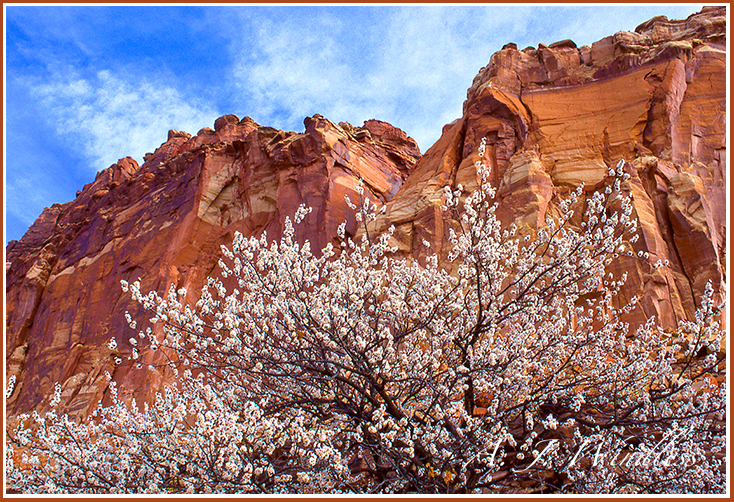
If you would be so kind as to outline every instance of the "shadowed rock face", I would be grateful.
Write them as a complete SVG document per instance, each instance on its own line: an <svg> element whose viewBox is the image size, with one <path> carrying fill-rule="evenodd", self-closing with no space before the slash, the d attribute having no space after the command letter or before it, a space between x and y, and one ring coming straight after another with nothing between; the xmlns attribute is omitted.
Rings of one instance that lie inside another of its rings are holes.
<svg viewBox="0 0 734 502"><path fill-rule="evenodd" d="M376 227L396 226L395 243L402 253L422 258L424 238L442 254L448 222L440 210L443 186L476 187L477 148L483 137L488 142L486 160L492 166L502 219L532 233L554 211L559 198L583 182L590 193L603 182L607 170L623 158L632 177L625 188L632 193L641 231L635 249L650 252L650 262L669 259L670 265L654 271L646 262L629 259L616 262L615 276L626 270L629 278L620 299L642 296L641 306L630 317L633 324L654 314L667 328L691 314L708 280L722 294L725 280L725 46L725 8L708 8L684 21L671 21L659 16L639 26L634 32L621 32L580 49L571 40L521 50L509 43L479 73L468 91L462 117L444 127L441 138L422 158L414 141L389 124L371 119L361 127L333 123L318 115L305 119L305 133L279 131L233 115L225 115L196 135L170 130L167 140L140 165L128 157L103 171L70 202L47 208L21 240L7 245L6 282L6 363L9 375L18 375L18 384L8 403L9 414L44 408L56 382L62 385L62 405L75 416L88 413L107 392L106 371L119 383L121 396L151 396L171 375L148 371L145 365L163 360L161 353L143 352L143 368L135 368L126 359L118 366L106 342L114 335L123 354L131 349L128 340L134 334L125 321L126 310L136 319L147 318L120 288L119 281L140 278L144 290L166 291L171 283L195 293L215 270L222 244L229 244L235 232L280 238L283 221L302 203L314 208L296 234L319 250L335 236L337 226L346 219L350 233L356 231L354 218L343 200L363 178L367 196L388 208Z"/></svg>
<svg viewBox="0 0 734 502"><path fill-rule="evenodd" d="M625 188L632 193L641 236L634 249L649 252L650 262L626 258L615 262L615 276L628 271L628 281L619 299L626 302L635 294L643 300L629 318L634 326L653 315L668 329L677 325L677 321L691 316L708 280L721 296L725 285L726 87L725 8L707 8L683 21L671 21L659 16L641 25L633 32L621 32L586 47L577 47L571 40L520 50L512 43L493 55L488 65L479 72L467 94L462 118L446 126L439 141L425 153L396 196L389 203L378 228L396 227L394 245L418 258L424 253L423 238L431 243L431 249L446 253L444 236L452 222L444 218L439 208L443 201L441 190L444 185L476 187L477 149L483 137L487 142L485 160L491 167L500 205L498 213L505 223L515 221L524 233L536 230L555 209L559 198L583 182L588 194L603 184L609 168L625 159L631 178ZM649 263L669 260L670 265L654 271Z"/></svg>

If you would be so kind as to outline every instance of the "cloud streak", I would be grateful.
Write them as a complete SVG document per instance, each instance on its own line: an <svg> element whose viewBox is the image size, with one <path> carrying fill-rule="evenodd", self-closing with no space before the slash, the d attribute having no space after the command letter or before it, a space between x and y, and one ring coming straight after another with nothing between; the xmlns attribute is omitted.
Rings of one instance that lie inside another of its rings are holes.
<svg viewBox="0 0 734 502"><path fill-rule="evenodd" d="M356 26L328 15L322 16L310 23L300 23L294 18L276 23L270 20L257 20L258 28L243 35L242 42L235 45L233 80L259 114L257 120L273 119L294 128L307 114L320 113L336 121L346 120L359 122L372 118L384 120L404 129L418 140L424 149L437 139L441 126L435 122L452 120L460 113L463 94L486 57L486 44L472 52L471 43L460 35L470 24L462 14L447 8L428 9L390 8L378 23ZM355 16L375 16L373 9L361 9Z"/></svg>
<svg viewBox="0 0 734 502"><path fill-rule="evenodd" d="M217 115L214 107L184 96L174 88L157 84L151 81L128 81L108 70L102 70L87 78L77 76L73 70L58 72L50 81L31 86L31 94L47 114L47 119L53 124L58 134L79 145L94 169L100 170L116 162L120 157L129 155L140 161L145 153L153 150L166 140L165 133L168 129L198 130L205 121L212 122Z"/></svg>

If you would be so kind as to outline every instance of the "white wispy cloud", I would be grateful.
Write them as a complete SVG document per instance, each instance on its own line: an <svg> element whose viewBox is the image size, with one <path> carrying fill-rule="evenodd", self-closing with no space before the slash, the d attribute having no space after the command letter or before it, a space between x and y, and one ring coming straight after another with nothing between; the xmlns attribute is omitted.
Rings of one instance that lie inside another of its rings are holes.
<svg viewBox="0 0 734 502"><path fill-rule="evenodd" d="M140 162L144 154L153 150L166 140L166 131L171 128L185 130L195 134L201 127L212 124L217 115L213 105L182 95L177 89L145 80L128 80L107 70L101 70L89 77L82 77L68 68L65 72L57 72L47 81L32 86L30 91L46 114L46 120L53 124L58 134L76 143L95 169L100 170L116 162L120 157L131 156Z"/></svg>
<svg viewBox="0 0 734 502"><path fill-rule="evenodd" d="M455 25L468 23L449 9L406 9L388 9L380 23L367 26L355 26L348 21L330 16L323 16L311 23L300 23L294 18L276 23L270 20L258 20L258 29L245 35L247 43L235 44L234 80L249 99L249 104L261 115L255 119L264 122L272 118L296 126L307 114L320 113L335 121L347 120L358 123L371 118L385 120L404 129L416 138L424 148L437 139L441 126L435 127L436 120L453 120L461 111L462 95L485 56L474 54L469 56L471 63L467 65L467 56L462 52L466 45Z"/></svg>
<svg viewBox="0 0 734 502"><path fill-rule="evenodd" d="M370 93L365 91L361 76L352 62L345 55L337 37L344 29L343 21L333 18L320 18L316 25L308 25L289 20L278 23L265 19L260 22L253 38L249 41L254 45L243 50L243 54L236 54L233 67L234 81L239 89L247 93L248 101L247 106L255 111L255 119L263 123L276 116L281 116L281 123L298 124L305 116L320 113L338 120L347 120L339 115L358 115L370 108Z"/></svg>
<svg viewBox="0 0 734 502"><path fill-rule="evenodd" d="M5 193L6 199L11 200L23 201L23 204L10 204L5 206L8 213L26 226L30 226L35 220L45 206L49 205L48 201L52 199L52 194L44 187L45 183L43 174L33 170L33 172L26 173L26 177L16 178L6 181L5 186Z"/></svg>
<svg viewBox="0 0 734 502"><path fill-rule="evenodd" d="M258 29L240 32L241 39L233 43L233 80L258 114L256 120L286 123L295 128L305 116L320 113L335 121L347 120L357 125L370 118L385 120L405 130L426 150L438 139L443 125L459 117L467 89L480 68L488 63L490 56L506 42L526 34L536 15L532 7L476 8L458 8L454 6L383 8L377 16L360 23L359 14L353 17L326 15L306 21L293 17L282 17L277 20L245 18Z"/></svg>

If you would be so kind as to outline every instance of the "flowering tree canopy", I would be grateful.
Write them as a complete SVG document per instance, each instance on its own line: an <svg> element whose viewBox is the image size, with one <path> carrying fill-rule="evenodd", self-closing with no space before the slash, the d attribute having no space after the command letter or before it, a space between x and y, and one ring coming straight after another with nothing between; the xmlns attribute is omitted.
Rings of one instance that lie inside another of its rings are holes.
<svg viewBox="0 0 734 502"><path fill-rule="evenodd" d="M6 475L11 489L32 493L338 492L505 493L580 492L595 493L721 492L725 490L725 396L720 306L714 306L710 287L694 320L681 323L676 333L664 333L652 319L632 332L622 319L635 303L616 309L611 301L625 278L609 275L606 268L618 255L631 254L637 228L627 190L624 161L609 173L605 188L584 198L582 186L559 204L559 215L531 234L499 224L487 167L478 162L479 188L469 195L446 187L444 208L453 223L447 261L431 255L423 262L398 256L390 246L391 229L377 237L366 231L378 213L366 197L352 206L365 230L355 242L340 226L340 243L317 252L294 240L294 228L309 211L301 207L279 241L235 236L231 248L222 247L221 278L211 277L196 303L187 301L187 291L171 288L165 297L142 291L140 281L122 284L162 328L140 330L129 358L140 359L139 346L163 350L178 379L152 402L139 406L116 399L79 423L52 408L46 415L21 416L7 431ZM580 229L569 224L575 210L585 213Z"/></svg>

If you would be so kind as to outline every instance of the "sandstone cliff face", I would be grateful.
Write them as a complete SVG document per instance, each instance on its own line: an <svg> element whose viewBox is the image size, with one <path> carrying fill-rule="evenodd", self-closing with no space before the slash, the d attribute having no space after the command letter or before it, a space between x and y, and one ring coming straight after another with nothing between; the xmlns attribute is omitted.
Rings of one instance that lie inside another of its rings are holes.
<svg viewBox="0 0 734 502"><path fill-rule="evenodd" d="M721 293L725 283L725 76L725 8L709 8L681 22L656 17L631 32L620 32L584 48L567 41L521 50L509 43L479 72L467 94L462 117L445 127L440 140L421 157L416 144L403 132L383 122L369 121L362 127L333 123L317 115L305 120L305 133L279 131L229 114L194 136L176 130L141 166L128 157L102 172L70 202L46 208L21 241L8 244L6 271L6 362L9 375L18 375L18 384L8 403L9 414L44 407L56 381L62 385L62 405L73 414L87 414L107 392L106 371L120 384L122 396L152 394L168 376L130 365L128 360L117 366L106 342L115 335L122 352L128 352L131 333L123 313L146 318L119 288L119 280L141 278L144 289L163 293L171 283L195 293L215 270L221 244L229 244L235 231L280 237L283 222L302 202L314 208L296 235L318 249L335 236L336 226L346 219L354 232L354 220L343 200L362 178L368 196L388 209L376 227L396 226L395 242L403 253L421 258L423 238L441 253L447 223L440 209L443 186L476 186L477 146L485 137L503 218L533 231L553 212L558 198L583 182L589 192L601 184L608 169L623 158L632 177L627 187L632 193L642 235L635 248L650 252L650 261L669 260L670 265L654 271L647 263L630 259L616 264L630 275L621 299L639 295L644 299L630 320L634 323L655 314L666 327L692 314L707 280ZM161 353L144 353L144 364L160 361Z"/></svg>
<svg viewBox="0 0 734 502"><path fill-rule="evenodd" d="M365 195L381 205L395 194L420 155L417 144L398 129L374 119L357 128L345 123L338 125L318 116L305 119L305 133L283 132L228 114L195 135L170 130L168 140L146 158L142 167L129 157L99 173L95 181L85 187L74 201L47 208L20 242L11 242L7 248L6 331L6 358L9 375L19 375L19 384L8 404L10 414L41 406L56 382L62 383L62 401L72 414L86 414L105 393L107 370L120 383L123 396L133 391L145 394L157 389L165 375L126 364L114 365L115 354L106 344L115 335L121 352L128 352L132 331L126 324L124 311L146 318L121 290L118 281L141 278L144 288L164 293L172 283L196 293L218 264L220 245L231 243L234 232L280 238L284 217L292 217L300 203L314 209L297 231L297 238L310 240L318 250L336 235L336 227L347 219L353 232L355 223L343 197L347 194L358 201L354 189L359 179L364 179ZM159 354L145 353L146 365L163 357Z"/></svg>
<svg viewBox="0 0 734 502"><path fill-rule="evenodd" d="M521 50L509 43L478 74L467 94L462 117L445 127L441 139L427 151L397 195L387 205L386 215L376 226L382 228L395 224L395 246L417 257L424 253L423 238L431 242L431 249L446 252L443 236L449 225L440 210L443 185L476 187L477 148L484 137L488 144L485 160L491 166L498 192L499 213L505 222L514 221L528 231L538 228L553 211L558 198L583 182L588 194L602 184L609 169L624 159L632 176L626 188L632 192L641 236L634 249L650 253L650 262L627 259L616 262L616 276L627 270L629 278L620 298L624 302L636 294L644 300L630 319L634 325L653 315L666 327L674 327L678 320L691 316L708 280L719 294L723 294L725 277L726 91L725 8L708 8L684 21L669 21L664 17L653 18L630 32L621 32L586 47L577 47L571 40ZM654 271L650 265L660 259L671 264Z"/></svg>

